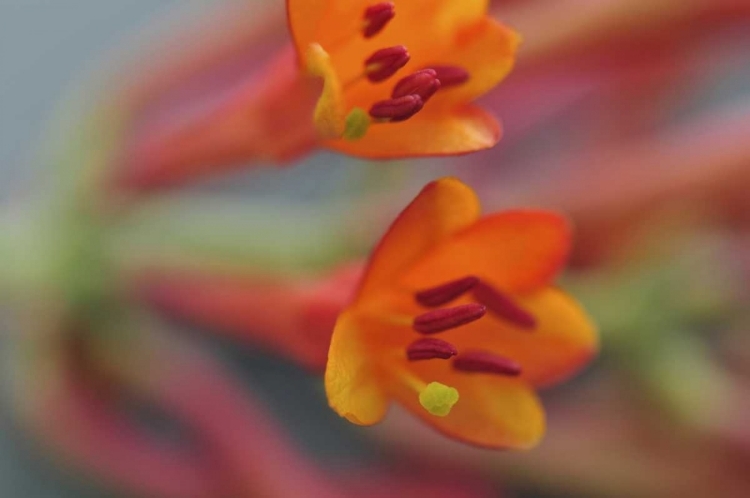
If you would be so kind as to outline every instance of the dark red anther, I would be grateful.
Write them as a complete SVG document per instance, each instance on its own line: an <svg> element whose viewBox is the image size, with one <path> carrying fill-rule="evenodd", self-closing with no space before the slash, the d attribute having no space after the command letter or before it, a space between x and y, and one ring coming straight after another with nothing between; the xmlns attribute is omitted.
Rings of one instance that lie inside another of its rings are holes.
<svg viewBox="0 0 750 498"><path fill-rule="evenodd" d="M521 328L528 329L532 329L536 327L536 318L528 312L517 305L511 298L489 285L483 282L479 282L473 289L473 294L476 299L487 307L491 312Z"/></svg>
<svg viewBox="0 0 750 498"><path fill-rule="evenodd" d="M440 81L442 88L459 85L464 83L469 80L470 74L467 70L459 66L430 66L429 68L435 71L437 79Z"/></svg>
<svg viewBox="0 0 750 498"><path fill-rule="evenodd" d="M482 317L486 312L486 307L482 305L474 303L470 303L449 308L438 309L424 313L414 318L413 325L413 329L424 334L433 334L456 328L474 321Z"/></svg>
<svg viewBox="0 0 750 498"><path fill-rule="evenodd" d="M473 288L479 283L479 279L474 276L468 276L460 279L454 280L438 286L420 291L415 293L415 298L418 303L426 307L435 307L443 305L459 297Z"/></svg>
<svg viewBox="0 0 750 498"><path fill-rule="evenodd" d="M440 81L436 77L436 72L431 69L425 69L416 72L401 79L395 86L391 94L392 98L396 98L408 95L419 95L424 103L439 89L441 85Z"/></svg>
<svg viewBox="0 0 750 498"><path fill-rule="evenodd" d="M403 121L411 117L422 109L423 105L422 99L417 95L408 95L395 99L390 99L377 102L370 107L369 115L374 119L394 122Z"/></svg>
<svg viewBox="0 0 750 498"><path fill-rule="evenodd" d="M371 38L382 30L390 21L395 15L395 5L391 2L382 2L371 6L366 9L364 15L364 24L362 33L365 38Z"/></svg>
<svg viewBox="0 0 750 498"><path fill-rule="evenodd" d="M378 82L386 80L394 74L405 65L406 65L410 58L408 51L403 45L399 45L378 50L365 60L365 73L367 78L372 82Z"/></svg>
<svg viewBox="0 0 750 498"><path fill-rule="evenodd" d="M411 343L407 348L407 358L412 361L432 359L447 359L457 354L457 350L455 346L446 341L434 338L422 338Z"/></svg>
<svg viewBox="0 0 750 498"><path fill-rule="evenodd" d="M511 359L504 357L485 351L469 351L463 353L455 358L452 363L453 368L459 371L481 373L489 373L507 376L517 376L521 374L522 370L520 365Z"/></svg>

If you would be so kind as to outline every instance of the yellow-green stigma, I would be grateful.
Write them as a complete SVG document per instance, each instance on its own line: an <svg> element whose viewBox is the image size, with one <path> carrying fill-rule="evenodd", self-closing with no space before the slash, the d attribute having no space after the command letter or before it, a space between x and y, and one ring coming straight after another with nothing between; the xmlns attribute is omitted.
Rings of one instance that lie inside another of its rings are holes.
<svg viewBox="0 0 750 498"><path fill-rule="evenodd" d="M456 389L437 382L431 382L425 389L420 392L419 397L420 404L431 414L437 416L444 417L448 415L453 407L459 399L459 394Z"/></svg>
<svg viewBox="0 0 750 498"><path fill-rule="evenodd" d="M363 108L356 107L346 116L345 129L343 138L350 140L356 140L364 137L367 132L371 121L369 115Z"/></svg>

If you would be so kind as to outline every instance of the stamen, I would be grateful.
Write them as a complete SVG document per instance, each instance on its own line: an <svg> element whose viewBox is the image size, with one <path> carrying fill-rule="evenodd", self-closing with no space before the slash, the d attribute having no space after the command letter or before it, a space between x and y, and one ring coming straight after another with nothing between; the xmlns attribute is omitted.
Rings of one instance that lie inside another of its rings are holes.
<svg viewBox="0 0 750 498"><path fill-rule="evenodd" d="M474 276L469 276L456 280L428 289L415 293L415 298L418 303L426 307L435 307L443 305L459 297L476 286L479 282L478 278Z"/></svg>
<svg viewBox="0 0 750 498"><path fill-rule="evenodd" d="M423 100L417 95L408 95L395 99L390 99L377 102L370 108L369 114L373 119L389 122L398 122L408 119L421 110L423 106Z"/></svg>
<svg viewBox="0 0 750 498"><path fill-rule="evenodd" d="M379 50L372 54L369 58L365 60L365 73L368 79L374 83L383 81L387 79L409 62L410 56L406 48L402 45L398 45Z"/></svg>
<svg viewBox="0 0 750 498"><path fill-rule="evenodd" d="M482 317L486 312L486 307L482 305L474 303L461 305L450 308L439 309L422 314L414 318L412 326L415 331L425 334L432 334L455 328L472 322Z"/></svg>
<svg viewBox="0 0 750 498"><path fill-rule="evenodd" d="M526 329L532 329L536 327L536 318L528 312L517 305L512 299L486 283L481 282L473 289L473 294L476 299L487 307L491 312L521 328Z"/></svg>
<svg viewBox="0 0 750 498"><path fill-rule="evenodd" d="M457 354L457 348L446 341L434 338L422 338L411 343L407 348L407 356L410 361L433 359L437 358L442 359L447 359Z"/></svg>
<svg viewBox="0 0 750 498"><path fill-rule="evenodd" d="M471 351L463 353L455 358L452 363L454 369L465 372L482 373L489 373L507 376L517 376L521 374L522 370L520 365L516 362L508 358L504 357L485 351Z"/></svg>
<svg viewBox="0 0 750 498"><path fill-rule="evenodd" d="M464 83L469 80L470 74L467 70L459 66L430 66L429 68L435 71L437 79L441 82L441 88L459 85Z"/></svg>
<svg viewBox="0 0 750 498"><path fill-rule="evenodd" d="M401 79L395 86L390 97L396 98L408 95L419 95L424 103L439 89L441 85L440 81L436 77L436 72L431 69L425 69L414 73Z"/></svg>
<svg viewBox="0 0 750 498"><path fill-rule="evenodd" d="M391 2L383 2L371 6L366 9L364 15L364 24L362 29L362 33L365 38L371 38L385 28L385 27L395 15L395 5Z"/></svg>

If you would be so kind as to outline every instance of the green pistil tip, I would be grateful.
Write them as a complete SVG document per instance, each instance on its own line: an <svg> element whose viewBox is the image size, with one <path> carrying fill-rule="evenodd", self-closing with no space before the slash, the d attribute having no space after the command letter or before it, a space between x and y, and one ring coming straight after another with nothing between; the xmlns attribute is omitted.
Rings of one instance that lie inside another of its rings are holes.
<svg viewBox="0 0 750 498"><path fill-rule="evenodd" d="M459 394L456 389L437 382L431 382L419 395L419 400L421 405L432 415L443 417L448 415L453 407L459 399Z"/></svg>
<svg viewBox="0 0 750 498"><path fill-rule="evenodd" d="M367 112L361 108L356 107L346 116L345 127L343 137L348 140L356 140L362 138L367 132L370 122L370 118Z"/></svg>

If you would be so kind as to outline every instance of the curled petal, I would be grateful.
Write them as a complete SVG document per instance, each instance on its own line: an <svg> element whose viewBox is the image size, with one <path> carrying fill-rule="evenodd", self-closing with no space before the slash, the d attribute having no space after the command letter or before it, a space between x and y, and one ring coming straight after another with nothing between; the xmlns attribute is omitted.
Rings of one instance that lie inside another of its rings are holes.
<svg viewBox="0 0 750 498"><path fill-rule="evenodd" d="M445 52L441 53L439 59L431 62L464 68L470 76L463 84L446 87L433 98L432 105L453 105L474 100L490 90L503 80L512 69L520 39L517 33L491 18L484 18L461 29L456 36L456 43L450 45Z"/></svg>
<svg viewBox="0 0 750 498"><path fill-rule="evenodd" d="M394 381L396 391L394 395L399 402L434 428L448 436L467 443L482 447L515 449L530 448L538 443L545 431L544 412L539 400L531 387L519 379L492 375L471 375L453 371L447 362L425 362L410 363L412 369L426 382L438 382L456 388L459 398L446 416L435 416L425 410L411 387L407 384Z"/></svg>
<svg viewBox="0 0 750 498"><path fill-rule="evenodd" d="M388 405L388 400L382 390L378 373L374 371L370 356L374 353L366 347L361 324L353 313L345 312L339 317L332 337L325 375L325 387L330 407L343 417L358 425L371 425L380 421L385 415Z"/></svg>
<svg viewBox="0 0 750 498"><path fill-rule="evenodd" d="M455 178L445 178L432 182L424 187L417 197L401 213L388 230L372 254L359 294L359 299L364 299L369 294L390 285L438 242L473 223L479 217L480 207L475 192Z"/></svg>
<svg viewBox="0 0 750 498"><path fill-rule="evenodd" d="M486 217L437 246L411 269L405 280L417 287L436 285L449 279L460 278L468 274L475 275L501 290L518 292L532 290L548 284L559 272L569 253L571 244L571 229L567 220L555 212L530 210L517 210L497 213Z"/></svg>

